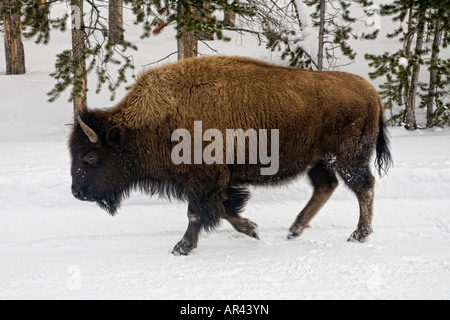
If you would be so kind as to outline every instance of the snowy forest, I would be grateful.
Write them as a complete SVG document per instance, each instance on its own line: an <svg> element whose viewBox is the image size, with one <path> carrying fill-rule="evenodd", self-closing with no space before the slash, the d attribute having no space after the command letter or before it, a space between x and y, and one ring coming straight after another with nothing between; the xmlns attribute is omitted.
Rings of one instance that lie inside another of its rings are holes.
<svg viewBox="0 0 450 320"><path fill-rule="evenodd" d="M64 31L72 23L72 49L57 53L55 67L51 75L55 80L55 86L48 92L50 102L54 102L64 91L69 90L72 100L82 99L86 102L87 75L93 72L96 76L94 86L97 93L105 86L111 91L111 98L115 99L116 89L129 78L128 72L136 69L132 54L140 48L126 37L127 32L123 17L124 9L132 15L133 25L141 26L141 40L156 37L170 27L176 29L177 50L168 54L166 58L176 54L178 60L209 53L199 51L199 42L213 53L221 53L208 41L219 40L227 42L232 39L223 32L254 35L259 45L266 48L278 56L290 66L318 70L343 70L355 60L358 54L364 57L370 67L367 77L373 80L380 79L379 90L389 114L389 125L403 125L409 130L420 128L446 125L450 123L449 99L450 77L450 58L444 54L450 39L448 14L450 3L446 1L394 1L375 5L371 0L340 1L160 1L70 1L70 8L62 15L50 15L51 7L60 4L68 5L66 1L2 1L0 5L4 19L5 51L7 74L23 74L26 69L22 36L34 40L36 44L49 45L51 29ZM350 42L358 40L375 41L382 30L381 17L389 17L394 28L385 37L398 40L397 46L381 54L370 52L357 52ZM416 109L426 110L425 119L417 119ZM165 61L162 56L157 62Z"/></svg>
<svg viewBox="0 0 450 320"><path fill-rule="evenodd" d="M406 299L450 299L450 79L450 0L155 0L0 0L0 60L0 253L0 299ZM291 185L273 190L252 188L252 198L242 215L258 222L262 234L259 241L241 235L225 222L217 231L202 234L202 249L187 257L173 257L169 251L186 227L186 204L132 192L117 217L110 217L93 204L79 202L71 195L70 158L66 145L73 125L73 110L81 107L106 108L116 105L142 71L191 57L211 55L247 56L283 66L321 71L340 71L356 74L373 84L383 101L395 165L385 177L376 176L374 233L365 244L347 243L346 238L356 223L358 208L354 195L342 183L299 240L287 241L286 234L291 222L312 195L312 188L306 178L298 179Z"/></svg>

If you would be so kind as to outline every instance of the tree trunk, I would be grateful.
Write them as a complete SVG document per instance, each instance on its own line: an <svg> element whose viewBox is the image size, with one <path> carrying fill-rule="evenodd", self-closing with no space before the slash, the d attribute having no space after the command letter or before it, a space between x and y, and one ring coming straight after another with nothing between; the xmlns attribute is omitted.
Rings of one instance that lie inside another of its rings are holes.
<svg viewBox="0 0 450 320"><path fill-rule="evenodd" d="M76 67L74 71L74 85L76 94L74 97L74 110L79 110L87 107L87 84L86 63L83 56L85 49L85 35L83 13L83 0L71 0L71 4L75 21L72 27L72 57Z"/></svg>
<svg viewBox="0 0 450 320"><path fill-rule="evenodd" d="M48 13L46 13L44 19L45 17L45 22L44 22L46 26L47 29L50 29L49 23L49 11L46 10ZM46 2L48 0L40 0L40 8L41 10L45 10L45 9L47 5Z"/></svg>
<svg viewBox="0 0 450 320"><path fill-rule="evenodd" d="M411 51L412 43L414 36L412 25L413 21L413 6L412 3L409 11L408 24L408 35L406 47L406 54L409 59L411 56Z"/></svg>
<svg viewBox="0 0 450 320"><path fill-rule="evenodd" d="M235 27L235 12L227 10L224 13L224 26L229 27Z"/></svg>
<svg viewBox="0 0 450 320"><path fill-rule="evenodd" d="M431 41L431 37L434 32L433 31L433 22L428 19L427 19L428 21L426 25L426 38L425 42L427 43ZM431 17L433 13L432 9L431 8L428 12L428 17Z"/></svg>
<svg viewBox="0 0 450 320"><path fill-rule="evenodd" d="M5 47L6 69L6 74L11 75L23 74L26 72L25 63L25 57L22 39L21 18L19 6L20 5L18 0L6 0L2 1L5 8L10 8L10 12L4 15L4 33Z"/></svg>
<svg viewBox="0 0 450 320"><path fill-rule="evenodd" d="M318 70L323 70L324 50L325 27L325 22L326 4L326 0L320 0L320 12L319 31L319 35L318 56L318 61L317 66L318 64Z"/></svg>
<svg viewBox="0 0 450 320"><path fill-rule="evenodd" d="M437 78L437 74L438 70L437 70L440 47L441 25L441 21L439 17L435 22L434 39L433 41L432 52L430 70L430 82L427 101L427 127L433 126L433 119L432 119L434 111L434 104L436 97Z"/></svg>
<svg viewBox="0 0 450 320"><path fill-rule="evenodd" d="M123 41L124 32L123 25L123 0L109 0L109 36L111 43L116 44L121 44Z"/></svg>
<svg viewBox="0 0 450 320"><path fill-rule="evenodd" d="M194 57L198 55L198 37L196 31L186 32L186 30L183 34L182 41L182 59L185 59L190 57Z"/></svg>
<svg viewBox="0 0 450 320"><path fill-rule="evenodd" d="M416 96L418 85L420 70L420 58L421 52L423 48L424 38L424 31L425 27L424 22L424 13L420 13L418 17L418 28L416 44L415 53L417 60L415 65L413 68L413 75L412 73L410 88L407 100L406 101L406 126L408 130L413 130L417 128L415 113L416 101Z"/></svg>
<svg viewBox="0 0 450 320"><path fill-rule="evenodd" d="M415 33L413 29L413 18L414 8L412 2L409 10L408 19L408 35L406 43L405 52L409 62L411 59L411 54L412 56L411 48ZM401 106L407 104L406 88L404 86L400 85L399 90L399 95L400 99L399 104ZM405 122L407 113L405 112L403 117L403 121ZM409 83L409 78L408 81Z"/></svg>
<svg viewBox="0 0 450 320"><path fill-rule="evenodd" d="M211 8L211 3L205 2L204 4L205 12L205 16L203 19L205 22L210 20L211 18L212 20L212 13L210 12ZM198 40L206 40L210 41L214 40L214 36L213 34L203 33L199 33L198 36ZM197 10L195 11L199 12L199 19L200 17L200 12Z"/></svg>
<svg viewBox="0 0 450 320"><path fill-rule="evenodd" d="M137 0L136 2L137 14L140 15L142 14L142 5L141 0Z"/></svg>
<svg viewBox="0 0 450 320"><path fill-rule="evenodd" d="M179 38L177 42L178 50L178 60L187 59L185 58L194 57L198 55L198 35L196 31L189 31L184 27L178 31ZM195 7L190 6L188 10L185 9L183 5L179 4L178 10L178 14L183 16L190 15L197 15Z"/></svg>
<svg viewBox="0 0 450 320"><path fill-rule="evenodd" d="M177 46L178 60L182 60L183 58L183 47L182 32L183 31L179 30L177 32Z"/></svg>

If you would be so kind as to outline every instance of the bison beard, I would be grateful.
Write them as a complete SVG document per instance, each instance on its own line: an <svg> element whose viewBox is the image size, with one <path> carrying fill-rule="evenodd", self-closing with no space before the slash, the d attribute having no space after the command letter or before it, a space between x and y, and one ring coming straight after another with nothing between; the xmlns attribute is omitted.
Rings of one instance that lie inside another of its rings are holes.
<svg viewBox="0 0 450 320"><path fill-rule="evenodd" d="M99 200L101 199L95 199L95 200L100 207L101 208L106 211L111 215L113 216L117 214L118 209L120 208L121 202L122 201L121 198L115 196L114 198Z"/></svg>
<svg viewBox="0 0 450 320"><path fill-rule="evenodd" d="M355 194L360 205L360 218L356 229L348 240L363 242L372 232L373 204L375 179L371 173L370 163L372 154L376 154L376 165L380 173L387 170L392 161L380 97L372 86L362 78L350 74L337 72L317 72L281 67L250 59L234 57L207 57L189 59L143 72L122 101L110 110L75 110L75 123L69 144L72 162L72 193L80 200L94 201L112 216L116 214L123 200L135 189L151 195L157 194L168 199L175 198L188 202L187 214L189 222L185 235L174 248L174 254L189 254L197 245L200 232L213 230L224 219L231 223L235 230L259 240L257 224L239 216L249 198L248 186L265 186L286 184L306 172L314 188L312 197L290 228L288 239L298 238L338 186L338 175ZM224 134L227 129L279 130L279 171L271 176L262 176L260 170L263 164L174 164L170 156L175 143L171 139L172 133L179 128L186 129L193 135L195 121L202 121L204 130L215 128Z"/></svg>

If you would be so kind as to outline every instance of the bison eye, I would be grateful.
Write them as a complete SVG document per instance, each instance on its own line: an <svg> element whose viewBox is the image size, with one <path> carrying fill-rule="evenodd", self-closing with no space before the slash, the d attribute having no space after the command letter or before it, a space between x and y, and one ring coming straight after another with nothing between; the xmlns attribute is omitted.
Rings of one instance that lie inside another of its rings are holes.
<svg viewBox="0 0 450 320"><path fill-rule="evenodd" d="M98 159L96 154L93 152L91 152L87 154L84 157L84 161L89 164L96 164Z"/></svg>

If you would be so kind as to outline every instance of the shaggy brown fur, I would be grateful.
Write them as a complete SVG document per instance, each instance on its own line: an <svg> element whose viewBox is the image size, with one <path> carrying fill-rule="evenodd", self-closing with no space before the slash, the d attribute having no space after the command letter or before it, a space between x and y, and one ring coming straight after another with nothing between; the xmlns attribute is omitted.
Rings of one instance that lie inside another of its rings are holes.
<svg viewBox="0 0 450 320"><path fill-rule="evenodd" d="M251 185L265 185L285 183L307 171L314 187L313 197L291 227L289 238L297 237L331 195L337 184L336 172L355 193L360 203L360 222L350 239L363 242L371 232L374 178L370 172L369 164L372 153L376 149L379 170L385 170L391 161L386 134L381 101L373 86L358 76L339 72L321 72L282 67L251 59L235 57L208 57L188 59L143 72L122 101L111 110L99 110L83 113L82 120L99 135L99 143L90 143L77 122L71 137L73 192L78 199L94 201L114 215L124 196L134 187L152 194L156 193L188 200L189 227L184 237L174 248L174 253L187 254L197 246L198 234L203 229L210 231L225 217L237 230L258 239L256 224L239 216L249 196L246 186ZM219 129L225 137L225 129L279 129L279 172L272 176L261 176L260 171L261 165L218 165L173 165L170 152L176 143L171 141L172 131L181 128L188 129L193 137L194 121L201 121L204 131L210 128Z"/></svg>

